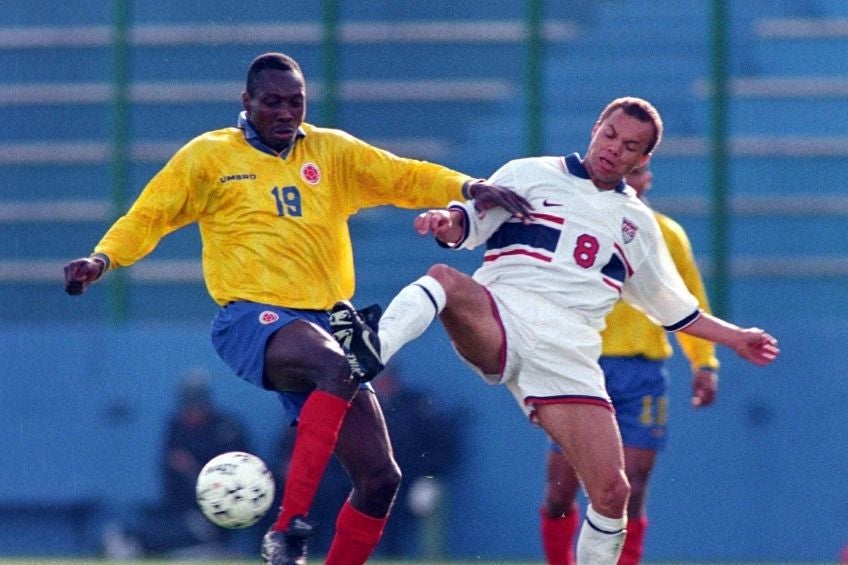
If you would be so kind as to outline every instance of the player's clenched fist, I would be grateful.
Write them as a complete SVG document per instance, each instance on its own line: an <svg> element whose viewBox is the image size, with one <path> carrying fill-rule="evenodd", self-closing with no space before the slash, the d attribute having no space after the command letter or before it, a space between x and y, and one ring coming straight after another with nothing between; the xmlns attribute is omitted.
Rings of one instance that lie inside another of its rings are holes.
<svg viewBox="0 0 848 565"><path fill-rule="evenodd" d="M105 269L105 263L100 260L89 258L80 258L68 262L64 267L65 289L68 294L74 295L78 295L83 293L91 282L95 281L101 277Z"/></svg>
<svg viewBox="0 0 848 565"><path fill-rule="evenodd" d="M414 227L417 233L423 236L431 233L437 237L446 233L453 226L453 222L450 210L440 209L433 209L420 214L414 219Z"/></svg>

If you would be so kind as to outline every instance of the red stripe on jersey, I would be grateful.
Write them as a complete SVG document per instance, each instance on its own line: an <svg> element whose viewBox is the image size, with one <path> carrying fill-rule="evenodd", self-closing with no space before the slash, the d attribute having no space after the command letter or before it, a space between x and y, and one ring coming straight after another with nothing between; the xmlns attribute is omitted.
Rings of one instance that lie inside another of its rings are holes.
<svg viewBox="0 0 848 565"><path fill-rule="evenodd" d="M564 218L552 215L546 214L535 213L531 213L530 217L544 220L561 225L564 224Z"/></svg>
<svg viewBox="0 0 848 565"><path fill-rule="evenodd" d="M522 249L516 249L499 253L493 252L489 252L484 255L483 262L491 262L505 256L516 255L523 255L546 262L552 262L552 257Z"/></svg>
<svg viewBox="0 0 848 565"><path fill-rule="evenodd" d="M613 280L606 277L602 277L602 281L609 286L616 290L616 291L620 293L622 288L622 285L618 284L618 282Z"/></svg>

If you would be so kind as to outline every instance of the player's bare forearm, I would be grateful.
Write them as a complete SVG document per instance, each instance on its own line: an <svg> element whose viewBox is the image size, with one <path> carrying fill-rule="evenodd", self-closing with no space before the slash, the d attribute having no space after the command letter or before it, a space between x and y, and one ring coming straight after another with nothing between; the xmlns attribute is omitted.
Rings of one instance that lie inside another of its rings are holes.
<svg viewBox="0 0 848 565"><path fill-rule="evenodd" d="M449 245L454 244L460 240L464 232L464 227L465 218L463 213L456 210L434 209L425 212L416 217L414 221L414 226L417 233L422 236L431 234L440 241Z"/></svg>
<svg viewBox="0 0 848 565"><path fill-rule="evenodd" d="M760 328L742 328L704 312L695 322L685 328L684 332L731 348L741 357L754 364L762 366L770 363L776 359L780 352L777 340Z"/></svg>

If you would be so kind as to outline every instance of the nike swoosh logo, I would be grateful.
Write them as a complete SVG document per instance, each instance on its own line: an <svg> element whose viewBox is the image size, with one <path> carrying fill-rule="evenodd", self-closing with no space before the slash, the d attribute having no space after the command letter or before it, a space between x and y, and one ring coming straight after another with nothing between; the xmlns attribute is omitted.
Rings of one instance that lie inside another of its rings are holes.
<svg viewBox="0 0 848 565"><path fill-rule="evenodd" d="M562 206L562 204L560 203L552 202L546 199L544 200L543 201L543 205L547 207Z"/></svg>

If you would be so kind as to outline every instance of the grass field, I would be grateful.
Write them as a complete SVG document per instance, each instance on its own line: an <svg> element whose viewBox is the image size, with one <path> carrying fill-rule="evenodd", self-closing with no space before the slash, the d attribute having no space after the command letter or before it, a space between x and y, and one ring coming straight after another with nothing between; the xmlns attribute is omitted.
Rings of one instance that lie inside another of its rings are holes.
<svg viewBox="0 0 848 565"><path fill-rule="evenodd" d="M0 558L0 565L63 565L177 565L181 564L196 565L201 561L169 561L153 560L131 561L114 561L94 559L45 559L41 558L21 559L6 559ZM480 560L458 561L389 561L376 559L368 562L373 565L545 565L540 561L492 561ZM650 562L643 565L831 565L823 563L802 563L798 562L790 563L763 562L749 563L697 563L685 562L664 563ZM257 565L259 559L243 561L203 561L203 565ZM310 565L321 565L322 561L318 559L310 560Z"/></svg>
<svg viewBox="0 0 848 565"><path fill-rule="evenodd" d="M5 559L0 558L0 565L131 565L198 565L201 561L154 560L126 561L119 561L88 559ZM398 561L372 560L368 564L379 565L545 565L539 562L493 561L474 560L470 561L454 561L434 563L427 561ZM257 565L260 560L221 561L202 561L202 565ZM322 559L310 559L310 565L322 565Z"/></svg>

